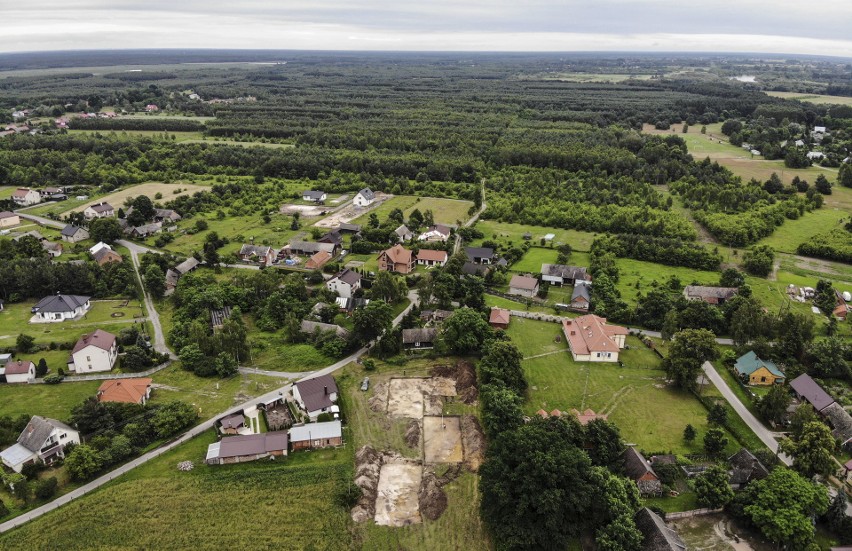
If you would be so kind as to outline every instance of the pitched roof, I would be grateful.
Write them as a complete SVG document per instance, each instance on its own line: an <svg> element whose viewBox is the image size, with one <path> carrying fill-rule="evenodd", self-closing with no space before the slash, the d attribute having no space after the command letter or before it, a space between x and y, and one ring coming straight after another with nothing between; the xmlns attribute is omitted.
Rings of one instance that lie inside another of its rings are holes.
<svg viewBox="0 0 852 551"><path fill-rule="evenodd" d="M560 277L564 279L572 279L574 280L586 278L586 268L582 267L570 266L558 264L548 264L542 264L541 273L544 275L555 277Z"/></svg>
<svg viewBox="0 0 852 551"><path fill-rule="evenodd" d="M573 289L571 299L572 302L579 298L583 298L586 302L590 302L590 291L589 293L590 286L585 284L576 284Z"/></svg>
<svg viewBox="0 0 852 551"><path fill-rule="evenodd" d="M581 413L577 409L572 409L571 412L573 414L577 417L580 424L585 426L590 422L594 420L607 420L608 416L607 414L596 414L592 409L587 409Z"/></svg>
<svg viewBox="0 0 852 551"><path fill-rule="evenodd" d="M354 271L347 268L338 274L332 279L337 279L350 285L356 284L360 282L361 278L360 274Z"/></svg>
<svg viewBox="0 0 852 551"><path fill-rule="evenodd" d="M235 429L245 425L245 419L244 414L240 412L223 418L219 421L222 428L227 429Z"/></svg>
<svg viewBox="0 0 852 551"><path fill-rule="evenodd" d="M633 447L628 447L623 454L624 465L627 476L633 480L637 480L648 473L652 473L656 478L656 474L650 464L645 459L640 452Z"/></svg>
<svg viewBox="0 0 852 551"><path fill-rule="evenodd" d="M769 475L768 471L762 463L747 449L741 448L738 452L731 456L728 460L731 469L729 472L731 484L740 485L745 484L750 481L762 479Z"/></svg>
<svg viewBox="0 0 852 551"><path fill-rule="evenodd" d="M75 234L84 229L70 224L64 227L61 232L61 236L73 237Z"/></svg>
<svg viewBox="0 0 852 551"><path fill-rule="evenodd" d="M391 262L395 264L404 264L408 265L412 263L412 251L404 248L403 246L398 244L382 252L382 254L386 255Z"/></svg>
<svg viewBox="0 0 852 551"><path fill-rule="evenodd" d="M327 243L337 245L341 245L343 241L343 237L337 229L330 231L321 237L317 242L323 243Z"/></svg>
<svg viewBox="0 0 852 551"><path fill-rule="evenodd" d="M667 526L661 517L646 507L644 507L637 512L635 516L635 522L637 527L643 535L643 542L642 547L643 551L685 551L687 546L674 530Z"/></svg>
<svg viewBox="0 0 852 551"><path fill-rule="evenodd" d="M821 411L821 412L828 420L833 429L832 433L835 438L839 439L842 445L852 439L852 417L839 403L835 402Z"/></svg>
<svg viewBox="0 0 852 551"><path fill-rule="evenodd" d="M290 440L293 442L299 442L311 440L321 439L338 438L342 437L342 426L339 420L332 421L306 424L302 426L295 426L290 429Z"/></svg>
<svg viewBox="0 0 852 551"><path fill-rule="evenodd" d="M317 201L322 200L323 195L327 195L324 191L318 190L306 190L301 192L302 198L308 197L312 200Z"/></svg>
<svg viewBox="0 0 852 551"><path fill-rule="evenodd" d="M95 261L99 263L106 257L114 257L120 259L122 259L121 255L111 249L107 248L100 248L92 255Z"/></svg>
<svg viewBox="0 0 852 551"><path fill-rule="evenodd" d="M333 252L336 245L332 243L319 243L293 240L288 246L289 250L294 250L312 254L321 251Z"/></svg>
<svg viewBox="0 0 852 551"><path fill-rule="evenodd" d="M174 270L180 274L185 274L197 267L201 263L193 257L189 257L184 261L176 266Z"/></svg>
<svg viewBox="0 0 852 551"><path fill-rule="evenodd" d="M148 235L162 230L162 224L157 222L153 222L155 223L146 224L134 227L132 231L140 235Z"/></svg>
<svg viewBox="0 0 852 551"><path fill-rule="evenodd" d="M361 231L361 226L357 224L345 223L341 223L336 229L341 232L343 231L354 232L356 233Z"/></svg>
<svg viewBox="0 0 852 551"><path fill-rule="evenodd" d="M4 211L0 212L0 219L4 219L13 217L18 216L18 215L10 211Z"/></svg>
<svg viewBox="0 0 852 551"><path fill-rule="evenodd" d="M34 452L38 452L54 429L62 429L77 432L69 426L57 420L34 415L19 436L17 442L26 448Z"/></svg>
<svg viewBox="0 0 852 551"><path fill-rule="evenodd" d="M509 324L511 315L509 310L495 307L492 307L489 320L489 323L496 324Z"/></svg>
<svg viewBox="0 0 852 551"><path fill-rule="evenodd" d="M32 309L33 312L54 313L69 312L73 312L76 308L81 307L91 299L87 296L69 295L51 295L40 300Z"/></svg>
<svg viewBox="0 0 852 551"><path fill-rule="evenodd" d="M539 283L537 279L529 276L518 275L514 275L511 279L509 284L510 288L514 288L531 291L536 289L538 287Z"/></svg>
<svg viewBox="0 0 852 551"><path fill-rule="evenodd" d="M225 306L220 309L210 309L211 317L211 325L214 327L219 327L223 325L225 320L231 316L231 306Z"/></svg>
<svg viewBox="0 0 852 551"><path fill-rule="evenodd" d="M98 204L90 205L91 209L98 213L108 212L109 211L113 211L114 209L109 203L103 202Z"/></svg>
<svg viewBox="0 0 852 551"><path fill-rule="evenodd" d="M349 331L338 325L318 322L307 320L302 320L300 327L300 331L303 333L313 334L318 329L323 332L334 331L337 336L343 338L347 338L349 334Z"/></svg>
<svg viewBox="0 0 852 551"><path fill-rule="evenodd" d="M473 260L475 258L486 258L490 259L495 256L494 249L486 247L466 247L465 252L469 259Z"/></svg>
<svg viewBox="0 0 852 551"><path fill-rule="evenodd" d="M827 407L835 401L830 395L807 374L803 374L789 382L791 388L800 396L810 403L817 411L821 411Z"/></svg>
<svg viewBox="0 0 852 551"><path fill-rule="evenodd" d="M488 266L478 264L468 261L463 264L462 268L462 272L466 275L481 275L488 271Z"/></svg>
<svg viewBox="0 0 852 551"><path fill-rule="evenodd" d="M119 379L107 380L102 383L99 388L97 394L99 401L104 402L141 403L152 383L152 378L128 378L126 379Z"/></svg>
<svg viewBox="0 0 852 551"><path fill-rule="evenodd" d="M619 347L612 337L618 335L626 335L628 332L626 328L607 324L606 319L593 314L589 314L572 319L563 320L563 332L573 352L579 355L585 355L595 352L618 352Z"/></svg>
<svg viewBox="0 0 852 551"><path fill-rule="evenodd" d="M402 224L394 230L395 234L400 238L404 238L404 236L408 235L412 235L411 229L410 231L405 224Z"/></svg>
<svg viewBox="0 0 852 551"><path fill-rule="evenodd" d="M265 256L271 252L272 250L270 246L260 245L247 244L243 244L239 252L240 256Z"/></svg>
<svg viewBox="0 0 852 551"><path fill-rule="evenodd" d="M729 299L738 293L738 288L710 286L689 285L685 287L684 291L687 297L706 299Z"/></svg>
<svg viewBox="0 0 852 551"><path fill-rule="evenodd" d="M324 251L320 251L315 254L308 259L318 266L321 266L329 261L332 257L331 253Z"/></svg>
<svg viewBox="0 0 852 551"><path fill-rule="evenodd" d="M280 451L286 451L288 447L288 435L286 431L276 431L265 433L224 437L219 443L218 455L215 457L222 458L256 455Z"/></svg>
<svg viewBox="0 0 852 551"><path fill-rule="evenodd" d="M109 351L117 340L115 335L97 328L97 330L88 335L83 335L76 343L72 351L73 354L89 346L94 346L103 350Z"/></svg>
<svg viewBox="0 0 852 551"><path fill-rule="evenodd" d="M428 342L426 343L434 342L437 335L437 328L414 328L412 329L404 329L402 332L402 340L404 344L410 344Z"/></svg>
<svg viewBox="0 0 852 551"><path fill-rule="evenodd" d="M8 375L23 374L27 374L32 366L34 366L34 362L30 361L23 361L19 359L18 361L10 360L6 363L4 370L4 374Z"/></svg>
<svg viewBox="0 0 852 551"><path fill-rule="evenodd" d="M371 189L367 188L364 188L358 192L361 195L366 199L368 200L372 200L375 198L375 194Z"/></svg>
<svg viewBox="0 0 852 551"><path fill-rule="evenodd" d="M27 194L35 190L31 190L30 188L18 188L13 192L12 197L19 198L25 198Z"/></svg>
<svg viewBox="0 0 852 551"><path fill-rule="evenodd" d="M742 375L750 375L761 367L767 368L771 373L777 377L784 378L784 373L780 371L774 362L766 360L761 360L754 351L750 351L736 360L735 365L736 370Z"/></svg>
<svg viewBox="0 0 852 551"><path fill-rule="evenodd" d="M330 374L300 381L295 384L304 403L305 407L308 411L315 411L329 407L333 404L330 395L338 393L338 388L334 379Z"/></svg>
<svg viewBox="0 0 852 551"><path fill-rule="evenodd" d="M439 250L425 249L420 249L417 254L417 260L431 261L436 262L444 262L448 260L448 255L446 251Z"/></svg>

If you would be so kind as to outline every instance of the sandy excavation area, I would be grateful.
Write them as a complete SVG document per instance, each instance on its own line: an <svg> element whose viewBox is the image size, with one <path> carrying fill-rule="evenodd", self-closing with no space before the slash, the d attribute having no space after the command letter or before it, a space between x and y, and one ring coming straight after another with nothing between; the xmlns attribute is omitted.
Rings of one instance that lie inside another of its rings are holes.
<svg viewBox="0 0 852 551"><path fill-rule="evenodd" d="M420 419L426 414L440 414L443 402L440 397L456 396L455 381L442 377L433 377L429 378L393 378L389 380L387 387L387 412L389 416Z"/></svg>
<svg viewBox="0 0 852 551"><path fill-rule="evenodd" d="M379 478L375 508L375 522L379 525L398 527L421 523L421 518L419 507L419 492L422 480L422 465L405 462L390 462L382 465Z"/></svg>
<svg viewBox="0 0 852 551"><path fill-rule="evenodd" d="M460 418L453 416L427 416L422 418L423 426L423 440L424 464L454 463L461 463L464 459L464 452L462 442Z"/></svg>

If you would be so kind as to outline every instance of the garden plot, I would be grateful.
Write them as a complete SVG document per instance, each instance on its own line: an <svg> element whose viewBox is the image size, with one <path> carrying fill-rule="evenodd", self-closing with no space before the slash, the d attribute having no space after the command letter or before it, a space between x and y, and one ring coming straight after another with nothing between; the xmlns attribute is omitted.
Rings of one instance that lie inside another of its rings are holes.
<svg viewBox="0 0 852 551"><path fill-rule="evenodd" d="M423 428L423 442L424 460L425 464L448 463L461 463L464 459L464 453L462 441L460 418L455 416L426 416L422 418Z"/></svg>
<svg viewBox="0 0 852 551"><path fill-rule="evenodd" d="M382 465L379 477L375 507L375 524L396 527L420 523L419 496L423 473L422 466L418 464L402 460L393 460Z"/></svg>

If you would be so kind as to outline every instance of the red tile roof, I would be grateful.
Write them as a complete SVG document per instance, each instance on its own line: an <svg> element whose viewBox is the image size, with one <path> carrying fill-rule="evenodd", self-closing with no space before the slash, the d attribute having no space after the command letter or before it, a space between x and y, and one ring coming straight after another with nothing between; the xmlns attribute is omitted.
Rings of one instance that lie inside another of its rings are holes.
<svg viewBox="0 0 852 551"><path fill-rule="evenodd" d="M76 343L72 351L73 354L91 345L104 350L109 351L115 342L117 336L99 329L88 335L83 335Z"/></svg>
<svg viewBox="0 0 852 551"><path fill-rule="evenodd" d="M102 402L114 402L135 403L140 404L147 391L148 387L152 384L152 378L131 378L127 379L108 380L103 382L100 386L97 393L98 400Z"/></svg>
<svg viewBox="0 0 852 551"><path fill-rule="evenodd" d="M619 347L612 338L617 335L627 335L628 331L624 327L608 325L606 319L593 314L589 314L570 320L563 320L563 331L571 349L577 355L587 355L594 352L618 352Z"/></svg>
<svg viewBox="0 0 852 551"><path fill-rule="evenodd" d="M491 311L489 322L492 324L509 324L511 315L509 310L494 307Z"/></svg>

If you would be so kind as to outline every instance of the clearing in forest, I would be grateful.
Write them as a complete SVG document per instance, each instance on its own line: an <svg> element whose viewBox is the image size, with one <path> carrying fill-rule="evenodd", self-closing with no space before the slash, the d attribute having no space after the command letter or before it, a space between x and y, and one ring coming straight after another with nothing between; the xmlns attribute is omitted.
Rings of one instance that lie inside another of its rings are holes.
<svg viewBox="0 0 852 551"><path fill-rule="evenodd" d="M81 212L91 205L103 202L107 202L116 209L123 207L125 200L132 197L137 197L144 194L154 200L156 193L162 193L162 199L158 201L166 202L181 196L196 193L194 192L209 190L209 187L194 184L178 183L148 182L147 183L139 184L84 203L72 209L71 212Z"/></svg>

